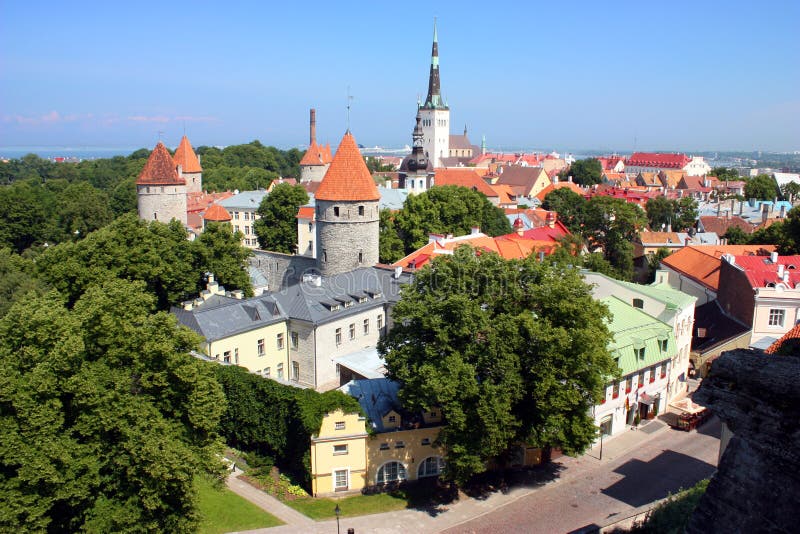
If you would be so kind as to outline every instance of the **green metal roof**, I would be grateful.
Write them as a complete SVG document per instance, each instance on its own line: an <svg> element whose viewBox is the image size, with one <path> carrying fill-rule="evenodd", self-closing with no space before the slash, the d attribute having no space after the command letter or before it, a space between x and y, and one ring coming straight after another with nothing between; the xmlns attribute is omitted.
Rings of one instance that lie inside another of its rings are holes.
<svg viewBox="0 0 800 534"><path fill-rule="evenodd" d="M612 356L617 359L619 368L624 376L649 367L669 359L677 352L677 346L672 327L665 323L656 319L637 309L616 297L612 296L599 300L607 305L613 317L607 326L612 333L614 338L609 346ZM636 349L645 348L643 357L637 356ZM660 341L667 341L666 350L662 350Z"/></svg>
<svg viewBox="0 0 800 534"><path fill-rule="evenodd" d="M623 281L616 281L620 284L666 304L669 308L673 309L684 308L693 304L698 298L674 289L665 283L650 285L644 285Z"/></svg>

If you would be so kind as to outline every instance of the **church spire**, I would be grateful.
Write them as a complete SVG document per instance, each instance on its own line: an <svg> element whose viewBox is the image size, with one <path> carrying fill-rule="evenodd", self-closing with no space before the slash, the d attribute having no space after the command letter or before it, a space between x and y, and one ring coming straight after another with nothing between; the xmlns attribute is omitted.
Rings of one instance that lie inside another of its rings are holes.
<svg viewBox="0 0 800 534"><path fill-rule="evenodd" d="M428 109L448 109L443 101L441 96L439 67L438 46L438 34L436 24L436 19L434 19L434 29L429 80L429 84L428 93L424 107Z"/></svg>

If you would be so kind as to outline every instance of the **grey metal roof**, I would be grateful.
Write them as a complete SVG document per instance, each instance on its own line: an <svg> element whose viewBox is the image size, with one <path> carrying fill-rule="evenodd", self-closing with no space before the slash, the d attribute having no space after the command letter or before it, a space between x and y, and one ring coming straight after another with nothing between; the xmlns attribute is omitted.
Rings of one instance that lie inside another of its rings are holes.
<svg viewBox="0 0 800 534"><path fill-rule="evenodd" d="M388 302L395 302L399 299L401 286L408 282L410 274L402 273L400 278L394 278L394 269L368 268L361 268L349 272L321 278L319 287L310 281L303 281L271 294L278 301L288 317L292 319L307 321L316 324L321 324L377 307L382 307ZM361 294L367 299L361 303ZM331 309L331 305L338 306L337 310Z"/></svg>
<svg viewBox="0 0 800 534"><path fill-rule="evenodd" d="M262 190L248 191L243 191L233 196L218 202L218 204L230 211L232 209L257 209L260 205L261 201L269 194L266 190L260 189Z"/></svg>
<svg viewBox="0 0 800 534"><path fill-rule="evenodd" d="M371 425L378 433L385 430L382 423L382 417L391 410L400 411L400 404L398 398L399 384L386 378L377 378L373 379L353 380L338 389L358 400Z"/></svg>
<svg viewBox="0 0 800 534"><path fill-rule="evenodd" d="M377 347L371 347L362 350L347 354L334 357L334 362L368 379L384 378L385 374L385 363L378 351Z"/></svg>
<svg viewBox="0 0 800 534"><path fill-rule="evenodd" d="M405 201L409 194L408 189L396 189L381 187L377 189L380 193L380 198L379 205L380 209L387 208L391 210L397 210L402 209Z"/></svg>
<svg viewBox="0 0 800 534"><path fill-rule="evenodd" d="M214 295L201 304L191 310L175 307L171 308L171 313L176 316L179 322L204 336L207 341L213 341L286 320L286 316L277 301L270 295L264 295L243 300L229 297Z"/></svg>

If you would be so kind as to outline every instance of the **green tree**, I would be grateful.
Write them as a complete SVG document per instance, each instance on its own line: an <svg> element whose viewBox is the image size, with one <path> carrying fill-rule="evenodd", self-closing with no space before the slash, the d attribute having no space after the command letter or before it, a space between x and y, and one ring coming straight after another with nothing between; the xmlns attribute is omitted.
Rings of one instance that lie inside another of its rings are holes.
<svg viewBox="0 0 800 534"><path fill-rule="evenodd" d="M588 201L586 211L585 235L591 249L600 248L605 259L615 267L622 278L630 280L633 275L633 243L640 229L646 225L646 214L637 206L620 199L604 196L595 196Z"/></svg>
<svg viewBox="0 0 800 534"><path fill-rule="evenodd" d="M263 249L290 254L295 252L297 243L297 221L296 217L300 206L307 204L309 200L308 194L302 186L282 183L274 187L271 193L263 199L258 209L259 219L254 224L254 230L258 238L260 247Z"/></svg>
<svg viewBox="0 0 800 534"><path fill-rule="evenodd" d="M672 226L673 222L677 218L675 202L663 196L651 198L646 202L645 209L648 220L649 227L654 231L661 231L668 226ZM674 226L677 228L677 224Z"/></svg>
<svg viewBox="0 0 800 534"><path fill-rule="evenodd" d="M394 310L395 327L378 345L385 358L390 377L401 382L400 396L404 406L414 411L440 406L448 422L438 437L448 452L447 476L460 482L485 469L487 459L505 454L514 443L523 442L538 446L558 446L569 454L577 454L592 444L597 432L588 411L602 396L604 385L617 368L606 347L611 338L604 320L609 316L606 308L592 298L589 288L581 279L577 270L552 266L533 259L507 261L494 254L477 254L469 247L459 247L451 257L440 257L418 272Z"/></svg>
<svg viewBox="0 0 800 534"><path fill-rule="evenodd" d="M187 354L199 341L195 334L176 325L175 318L165 313L153 313L155 300L144 292L144 284L118 280L88 289L72 310L66 309L56 293L17 303L0 322L0 419L4 433L0 445L0 530L67 532L195 532L197 525L193 479L199 472L221 476L221 444L216 432L226 399L207 366Z"/></svg>
<svg viewBox="0 0 800 534"><path fill-rule="evenodd" d="M55 231L52 215L53 205L53 195L38 183L22 180L15 180L13 184L0 188L0 247L9 247L19 253L35 244L42 244L52 237Z"/></svg>
<svg viewBox="0 0 800 534"><path fill-rule="evenodd" d="M381 209L380 214L379 255L379 261L382 263L390 264L400 259L404 256L404 245L398 234L394 220L394 216L389 209Z"/></svg>
<svg viewBox="0 0 800 534"><path fill-rule="evenodd" d="M733 168L719 167L714 167L709 175L717 177L719 180L726 181L737 181L742 179L739 174L737 170Z"/></svg>
<svg viewBox="0 0 800 534"><path fill-rule="evenodd" d="M542 205L544 209L557 212L559 220L574 234L583 234L584 230L586 203L587 201L580 195L567 188L560 188L554 190L547 194Z"/></svg>
<svg viewBox="0 0 800 534"><path fill-rule="evenodd" d="M213 273L220 284L227 288L242 288L248 297L253 295L248 272L244 268L247 260L252 254L251 250L241 245L243 235L239 232L233 232L230 223L209 223L194 243L196 247L195 258L195 269L200 272L208 272Z"/></svg>
<svg viewBox="0 0 800 534"><path fill-rule="evenodd" d="M482 194L464 187L450 185L435 187L419 195L411 195L405 200L403 208L395 216L395 224L407 254L426 244L430 233L461 235L468 234L472 227L480 227L481 231L491 237L510 233L512 228L502 209L495 206Z"/></svg>
<svg viewBox="0 0 800 534"><path fill-rule="evenodd" d="M748 244L759 244L776 245L781 249L786 251L793 250L792 241L787 239L783 222L775 222L769 226L756 230L750 237Z"/></svg>
<svg viewBox="0 0 800 534"><path fill-rule="evenodd" d="M602 164L595 158L574 161L570 167L568 174L572 176L574 182L580 185L588 186L600 183L602 178Z"/></svg>
<svg viewBox="0 0 800 534"><path fill-rule="evenodd" d="M696 201L690 197L682 197L676 201L676 222L677 226L672 227L684 230L692 227L696 224L698 217L698 206Z"/></svg>
<svg viewBox="0 0 800 534"><path fill-rule="evenodd" d="M777 184L771 176L765 174L761 174L748 180L745 186L745 196L748 198L753 198L763 200L772 200L780 194Z"/></svg>
<svg viewBox="0 0 800 534"><path fill-rule="evenodd" d="M46 284L36 276L34 261L13 253L7 248L0 248L0 319L4 316L15 302L23 299L41 295L47 288Z"/></svg>
<svg viewBox="0 0 800 534"><path fill-rule="evenodd" d="M794 207L788 213L783 223L774 223L767 228L767 232L777 226L778 228L772 231L778 234L777 240L780 253L786 255L800 254L800 208ZM764 236L770 238L773 236Z"/></svg>
<svg viewBox="0 0 800 534"><path fill-rule="evenodd" d="M665 247L660 247L655 254L647 256L648 271L646 283L650 284L655 281L656 271L660 270L660 264L662 260L671 254L671 251Z"/></svg>
<svg viewBox="0 0 800 534"><path fill-rule="evenodd" d="M106 225L112 221L113 215L110 209L108 196L103 192L96 189L86 182L77 182L66 188L58 197L56 202L57 222L59 228L65 239L85 237L89 233Z"/></svg>
<svg viewBox="0 0 800 534"><path fill-rule="evenodd" d="M792 181L788 182L781 187L781 192L784 200L788 200L789 202L793 202L800 194L800 184L796 182Z"/></svg>
<svg viewBox="0 0 800 534"><path fill-rule="evenodd" d="M733 245L744 245L749 243L751 236L745 232L740 228L736 226L730 226L722 238L726 239L728 244Z"/></svg>

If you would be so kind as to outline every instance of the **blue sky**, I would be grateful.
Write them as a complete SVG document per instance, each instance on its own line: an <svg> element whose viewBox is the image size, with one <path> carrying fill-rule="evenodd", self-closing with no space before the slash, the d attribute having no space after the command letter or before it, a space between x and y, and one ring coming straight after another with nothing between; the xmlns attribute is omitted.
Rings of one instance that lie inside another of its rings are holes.
<svg viewBox="0 0 800 534"><path fill-rule="evenodd" d="M161 134L167 144L174 147L185 129L194 145L229 145L254 140L284 148L308 143L308 108L317 108L318 139L336 145L346 128L347 87L352 94L351 130L363 145L401 146L410 142L417 96L426 93L433 17L438 17L442 91L451 108L452 131L459 134L466 122L473 143L485 135L489 147L620 150L643 149L683 150L730 149L800 150L800 2L699 1L695 2L399 2L47 2L3 0L0 4L0 145L54 145L153 146Z"/></svg>

